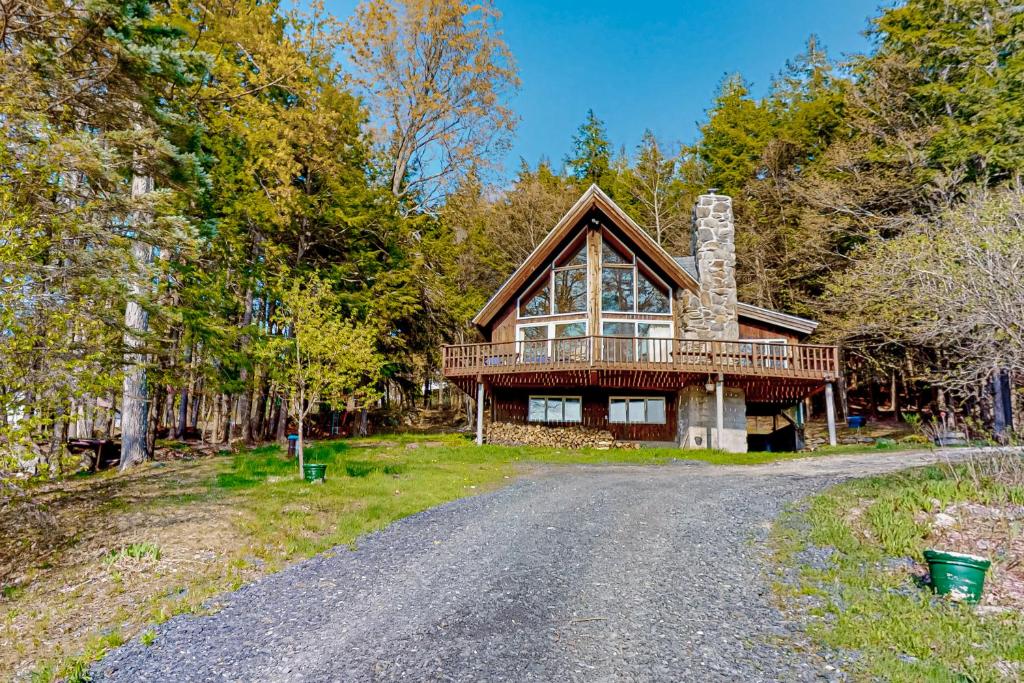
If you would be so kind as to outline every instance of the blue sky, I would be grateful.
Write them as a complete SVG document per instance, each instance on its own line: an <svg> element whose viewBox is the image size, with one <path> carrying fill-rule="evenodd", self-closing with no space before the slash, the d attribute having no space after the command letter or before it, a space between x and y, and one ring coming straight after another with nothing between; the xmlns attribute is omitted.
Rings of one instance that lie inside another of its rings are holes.
<svg viewBox="0 0 1024 683"><path fill-rule="evenodd" d="M604 120L616 150L624 144L631 153L648 127L665 142L692 142L723 75L739 72L752 84L755 95L763 94L771 79L791 57L801 52L808 36L815 32L833 57L867 51L869 44L863 33L882 0L690 0L673 2L669 0L570 0L494 0L503 15L501 27L518 64L523 86L511 105L521 118L512 149L504 163L513 172L522 156L533 166L542 157L550 158L558 168L569 149L572 137L590 107ZM356 0L327 0L328 9L341 18L350 15Z"/></svg>

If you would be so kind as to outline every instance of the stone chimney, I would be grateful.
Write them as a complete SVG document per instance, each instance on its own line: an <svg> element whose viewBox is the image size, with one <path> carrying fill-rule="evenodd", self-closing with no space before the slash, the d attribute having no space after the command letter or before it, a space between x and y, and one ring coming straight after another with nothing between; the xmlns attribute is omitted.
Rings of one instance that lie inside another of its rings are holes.
<svg viewBox="0 0 1024 683"><path fill-rule="evenodd" d="M693 214L692 241L692 253L700 285L699 298L691 295L687 304L685 330L687 338L734 340L739 338L737 310L735 239L735 231L731 197L715 194L713 189L707 194L699 196Z"/></svg>

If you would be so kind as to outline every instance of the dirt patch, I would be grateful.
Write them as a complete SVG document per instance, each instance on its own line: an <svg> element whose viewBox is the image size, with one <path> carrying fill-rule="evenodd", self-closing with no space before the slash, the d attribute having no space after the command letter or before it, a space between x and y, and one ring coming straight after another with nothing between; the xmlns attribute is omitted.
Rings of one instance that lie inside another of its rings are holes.
<svg viewBox="0 0 1024 683"><path fill-rule="evenodd" d="M987 505L971 502L958 503L940 509L937 500L932 513L924 516L932 530L928 537L929 544L936 549L970 554L992 559L992 565L986 576L985 589L981 605L1024 611L1024 505ZM915 571L921 575L927 573L927 566L918 565Z"/></svg>
<svg viewBox="0 0 1024 683"><path fill-rule="evenodd" d="M177 611L175 601L183 608L193 600L198 578L233 575L243 578L247 568L235 558L241 543L228 497L212 494L208 484L222 461L205 459L154 463L122 476L112 472L48 485L10 497L0 503L0 584L4 588L0 604L0 671L13 679L26 678L35 663L80 652L89 638L109 624L119 623L126 637L149 621L162 618L159 610ZM154 550L135 558L124 550L143 547Z"/></svg>

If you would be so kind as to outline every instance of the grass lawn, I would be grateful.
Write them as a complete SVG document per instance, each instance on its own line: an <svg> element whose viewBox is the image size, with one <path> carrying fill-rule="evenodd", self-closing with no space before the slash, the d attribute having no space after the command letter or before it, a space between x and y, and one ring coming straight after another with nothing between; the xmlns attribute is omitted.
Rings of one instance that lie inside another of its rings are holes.
<svg viewBox="0 0 1024 683"><path fill-rule="evenodd" d="M151 463L125 475L109 472L44 484L3 503L0 533L0 677L33 675L38 680L80 676L89 663L109 649L141 633L145 642L153 642L149 628L177 614L216 609L216 596L298 560L339 545L352 544L359 536L426 508L498 487L536 463L664 463L681 457L717 464L755 464L818 454L730 453L668 449L570 450L476 445L462 435L387 435L373 438L326 442L307 448L307 461L328 463L327 483L311 485L298 479L296 466L275 446L196 459Z"/></svg>
<svg viewBox="0 0 1024 683"><path fill-rule="evenodd" d="M928 467L902 473L847 482L814 497L778 520L772 534L782 577L775 587L782 609L803 614L813 638L822 645L851 654L850 666L855 680L916 681L993 681L1024 680L1024 606L1019 589L1023 585L1021 507L1024 503L1024 464L1017 454L977 464ZM994 561L986 580L986 597L978 608L934 596L925 583L922 551L930 547L986 555ZM956 523L937 525L938 516L949 512Z"/></svg>

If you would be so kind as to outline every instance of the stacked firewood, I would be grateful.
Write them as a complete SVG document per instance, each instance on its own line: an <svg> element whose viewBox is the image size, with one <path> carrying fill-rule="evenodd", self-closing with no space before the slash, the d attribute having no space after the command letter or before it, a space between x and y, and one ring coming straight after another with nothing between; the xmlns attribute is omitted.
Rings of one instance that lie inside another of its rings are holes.
<svg viewBox="0 0 1024 683"><path fill-rule="evenodd" d="M537 424L520 424L504 422L496 422L488 425L486 437L488 443L499 445L524 445L565 448L569 449L592 448L600 449L637 447L636 444L616 441L612 434L604 429L574 425L557 426Z"/></svg>

